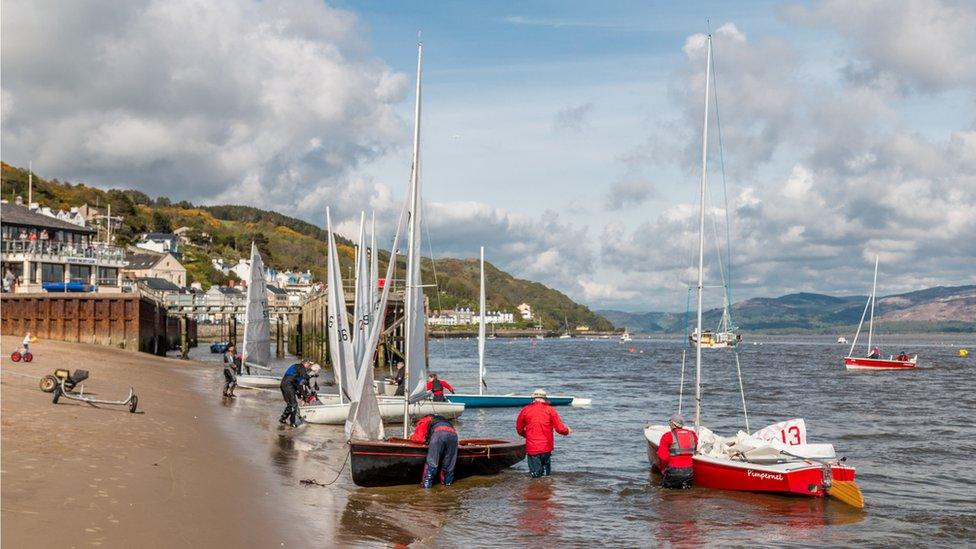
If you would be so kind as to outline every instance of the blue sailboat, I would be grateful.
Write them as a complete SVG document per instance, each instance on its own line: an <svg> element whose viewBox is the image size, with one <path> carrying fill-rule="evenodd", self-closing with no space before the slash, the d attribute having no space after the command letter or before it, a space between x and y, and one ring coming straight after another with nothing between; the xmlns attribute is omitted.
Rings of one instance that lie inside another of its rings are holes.
<svg viewBox="0 0 976 549"><path fill-rule="evenodd" d="M485 382L485 366L484 362L485 350L485 316L486 304L484 266L484 248L481 246L480 257L480 274L481 278L480 291L479 346L479 394L444 394L447 400L454 403L463 403L466 409L471 408L508 407L520 407L531 403L534 398L530 395L518 395L512 394L498 395L484 394ZM570 396L551 396L547 399L551 405L589 406L592 399L583 399Z"/></svg>

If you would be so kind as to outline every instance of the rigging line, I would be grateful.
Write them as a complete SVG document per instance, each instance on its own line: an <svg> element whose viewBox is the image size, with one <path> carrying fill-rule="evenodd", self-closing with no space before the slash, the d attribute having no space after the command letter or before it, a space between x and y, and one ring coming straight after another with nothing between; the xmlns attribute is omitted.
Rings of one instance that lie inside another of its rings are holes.
<svg viewBox="0 0 976 549"><path fill-rule="evenodd" d="M337 472L336 477L328 483L321 483L314 479L306 479L300 480L300 484L305 485L313 486L326 487L331 485L335 483L340 477L345 468L345 467L348 462L351 451L346 452L346 456L342 464ZM348 441L344 444L349 445Z"/></svg>
<svg viewBox="0 0 976 549"><path fill-rule="evenodd" d="M740 391L741 400L745 423L746 431L747 434L751 434L747 410L744 390L744 386L739 358L739 354L737 350L733 349Z"/></svg>
<svg viewBox="0 0 976 549"><path fill-rule="evenodd" d="M728 265L727 270L728 274L727 295L729 306L729 321L732 325L732 315L731 311L732 297L732 287L731 283L732 277L731 240L731 224L730 219L726 175L724 157L724 148L721 127L717 93L717 81L714 54L712 60L713 101L715 109L716 126L720 160L720 169L722 178L723 194L725 204L727 253Z"/></svg>

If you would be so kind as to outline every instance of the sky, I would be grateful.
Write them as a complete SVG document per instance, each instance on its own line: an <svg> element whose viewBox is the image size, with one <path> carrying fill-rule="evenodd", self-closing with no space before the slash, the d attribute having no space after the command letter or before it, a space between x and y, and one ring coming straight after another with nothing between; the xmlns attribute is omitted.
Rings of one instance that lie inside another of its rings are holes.
<svg viewBox="0 0 976 549"><path fill-rule="evenodd" d="M932 286L976 283L976 20L976 3L948 0L697 2L392 2L292 0L157 0L64 2L5 0L0 49L3 160L61 180L130 189L200 204L251 204L323 224L327 205L340 232L354 236L361 210L376 211L381 238L389 241L409 180L418 31L424 44L421 132L423 194L433 255L472 258L484 244L488 261L517 276L543 282L596 309L681 311L696 274L706 33L712 35L714 72L709 121L706 286L730 282L734 300L804 291L843 295L869 293L875 254L880 257L879 294L889 294ZM708 288L705 306L721 304L722 290Z"/></svg>

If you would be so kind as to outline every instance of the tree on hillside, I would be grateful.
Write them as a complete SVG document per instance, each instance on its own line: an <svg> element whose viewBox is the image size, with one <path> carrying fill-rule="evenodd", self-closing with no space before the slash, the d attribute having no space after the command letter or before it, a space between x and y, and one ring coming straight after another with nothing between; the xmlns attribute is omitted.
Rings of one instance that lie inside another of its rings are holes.
<svg viewBox="0 0 976 549"><path fill-rule="evenodd" d="M151 225L154 232L165 233L169 233L173 230L171 218L165 214L157 210L152 213Z"/></svg>

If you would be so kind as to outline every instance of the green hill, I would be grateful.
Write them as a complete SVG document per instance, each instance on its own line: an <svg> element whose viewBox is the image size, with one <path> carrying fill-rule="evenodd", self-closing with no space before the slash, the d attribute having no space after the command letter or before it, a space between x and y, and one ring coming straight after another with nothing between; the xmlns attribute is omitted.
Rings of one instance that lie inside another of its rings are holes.
<svg viewBox="0 0 976 549"><path fill-rule="evenodd" d="M85 204L102 208L111 203L113 216L123 216L123 227L115 233L116 244L123 246L135 243L140 234L148 232L169 232L180 227L188 227L192 245L183 247L183 264L188 269L188 282L199 282L205 289L214 284L226 284L229 279L212 266L212 259L235 261L249 253L251 241L257 242L266 264L280 270L310 270L318 282L326 279L327 234L324 229L313 224L278 213L240 205L197 206L185 201L175 203L165 197L154 198L135 190L104 190L86 185L44 179L34 174L34 201L54 209L67 209ZM612 323L558 291L534 282L518 279L486 263L488 309L512 311L519 303L528 302L546 329L559 329L567 320L571 326L583 324L600 331L613 330ZM432 309L449 309L459 305L476 308L478 296L478 266L476 260L440 259L433 262L424 257L422 268L424 281L438 286L425 289ZM27 197L27 171L0 162L3 197L12 202L16 195ZM355 253L353 242L336 235L343 275L353 268ZM385 269L390 253L380 251L381 271ZM401 257L398 272L404 272Z"/></svg>

